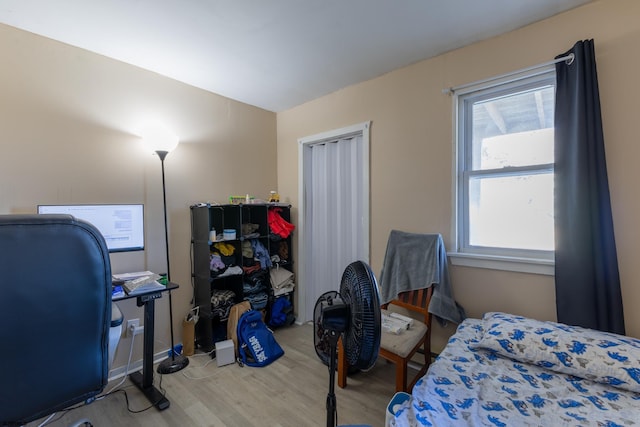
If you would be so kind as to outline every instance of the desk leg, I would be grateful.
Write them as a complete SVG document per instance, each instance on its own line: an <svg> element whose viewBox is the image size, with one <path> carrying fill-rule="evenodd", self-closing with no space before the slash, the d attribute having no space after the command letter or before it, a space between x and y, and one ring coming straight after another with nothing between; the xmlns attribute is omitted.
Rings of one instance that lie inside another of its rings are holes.
<svg viewBox="0 0 640 427"><path fill-rule="evenodd" d="M152 404L159 410L163 410L168 408L170 404L169 400L153 385L154 330L154 324L155 298L150 298L144 300L144 306L143 359L143 368L142 373L136 372L130 374L130 379L145 395ZM139 298L138 306L141 303Z"/></svg>

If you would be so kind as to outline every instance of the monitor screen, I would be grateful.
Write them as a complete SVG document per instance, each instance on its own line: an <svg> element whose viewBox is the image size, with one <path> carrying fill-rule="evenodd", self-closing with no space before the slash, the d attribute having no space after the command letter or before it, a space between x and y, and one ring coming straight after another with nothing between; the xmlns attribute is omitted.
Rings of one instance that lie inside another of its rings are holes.
<svg viewBox="0 0 640 427"><path fill-rule="evenodd" d="M144 249L144 213L142 204L92 205L38 205L38 214L68 214L93 224L102 234L106 242L109 252L140 251Z"/></svg>

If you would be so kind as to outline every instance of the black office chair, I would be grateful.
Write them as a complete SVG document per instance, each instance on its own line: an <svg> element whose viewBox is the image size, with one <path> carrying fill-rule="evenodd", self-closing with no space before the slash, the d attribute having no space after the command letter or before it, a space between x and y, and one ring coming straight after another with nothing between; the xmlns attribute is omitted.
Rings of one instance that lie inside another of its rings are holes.
<svg viewBox="0 0 640 427"><path fill-rule="evenodd" d="M109 255L104 239L98 230L90 224L67 215L0 215L0 341L2 345L0 360L2 383L0 390L0 425L22 425L82 402L91 400L105 388L108 378L108 345L111 316L111 271Z"/></svg>

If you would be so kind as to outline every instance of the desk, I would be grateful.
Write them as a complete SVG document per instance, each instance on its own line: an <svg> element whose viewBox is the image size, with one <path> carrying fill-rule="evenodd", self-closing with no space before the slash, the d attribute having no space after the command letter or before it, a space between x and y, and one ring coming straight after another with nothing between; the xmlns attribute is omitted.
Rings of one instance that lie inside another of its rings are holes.
<svg viewBox="0 0 640 427"><path fill-rule="evenodd" d="M143 357L143 366L142 373L138 372L133 372L128 376L131 380L145 395L152 404L159 410L163 410L168 408L170 404L169 400L153 385L154 334L154 324L155 300L162 297L162 292L170 291L178 288L180 286L174 283L169 283L165 289L155 290L145 293L137 295L126 295L114 298L113 301L119 301L127 299L136 298L138 307L144 306Z"/></svg>

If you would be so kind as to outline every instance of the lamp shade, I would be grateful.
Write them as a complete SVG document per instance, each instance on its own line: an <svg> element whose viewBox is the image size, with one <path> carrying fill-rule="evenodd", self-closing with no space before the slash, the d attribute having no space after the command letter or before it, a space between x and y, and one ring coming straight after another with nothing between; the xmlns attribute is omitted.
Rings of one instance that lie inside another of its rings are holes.
<svg viewBox="0 0 640 427"><path fill-rule="evenodd" d="M150 151L155 152L160 151L169 152L176 148L179 142L178 137L171 132L171 131L161 124L157 123L153 123L145 125L141 132L143 143Z"/></svg>

